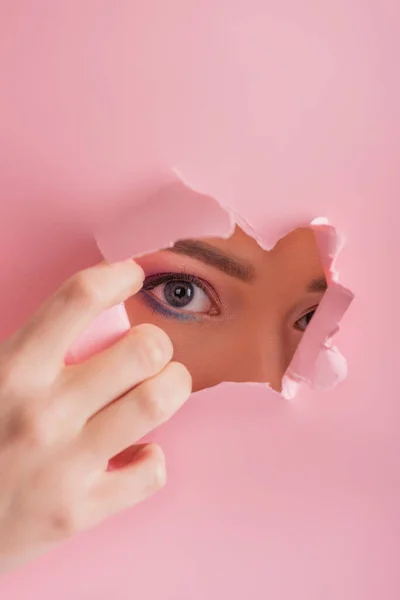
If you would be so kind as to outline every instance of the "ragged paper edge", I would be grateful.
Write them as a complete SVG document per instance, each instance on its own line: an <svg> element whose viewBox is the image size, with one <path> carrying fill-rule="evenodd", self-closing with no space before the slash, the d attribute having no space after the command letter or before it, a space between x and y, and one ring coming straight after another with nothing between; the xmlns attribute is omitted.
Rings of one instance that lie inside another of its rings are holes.
<svg viewBox="0 0 400 600"><path fill-rule="evenodd" d="M311 221L309 226L314 230L325 272L328 280L328 287L316 312L298 346L291 362L283 377L281 394L285 399L293 400L302 384L307 383L313 390L326 391L332 389L347 377L348 369L347 360L333 343L333 338L340 330L340 322L350 306L354 298L354 294L339 282L339 273L336 267L336 261L345 244L344 236L337 232L334 226L325 217L318 217Z"/></svg>
<svg viewBox="0 0 400 600"><path fill-rule="evenodd" d="M299 227L311 227L315 233L328 283L328 289L299 344L291 362L282 379L281 396L293 401L302 384L306 383L312 388L318 390L330 390L347 377L347 361L333 344L332 339L339 329L339 324L354 297L351 291L339 283L339 274L335 267L337 257L344 245L344 239L325 217L318 217L307 223L302 223L281 232L271 240L267 241L248 220L209 195L205 195L191 187L180 172L174 169L173 177L146 197L128 213L99 230L95 237L98 246L105 259L112 262L129 258L137 258L172 246L179 240L217 237L225 239L231 237L237 224L265 250L270 250L286 235ZM246 382L250 384L270 387L268 383ZM172 221L170 215L177 215Z"/></svg>
<svg viewBox="0 0 400 600"><path fill-rule="evenodd" d="M97 230L95 237L98 248L107 261L114 262L131 258L138 258L144 255L156 252L161 248L165 249L173 246L177 240L217 237L227 239L233 234L236 224L234 216L230 210L224 207L212 197L201 193L192 188L174 172L167 182L153 190L143 197L140 203Z"/></svg>

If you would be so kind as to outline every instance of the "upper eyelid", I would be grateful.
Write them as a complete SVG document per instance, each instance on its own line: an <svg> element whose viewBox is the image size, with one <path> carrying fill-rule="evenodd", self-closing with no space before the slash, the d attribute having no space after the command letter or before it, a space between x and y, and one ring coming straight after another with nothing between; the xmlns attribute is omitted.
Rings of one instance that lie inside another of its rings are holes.
<svg viewBox="0 0 400 600"><path fill-rule="evenodd" d="M310 312L318 310L319 304L317 304L313 306L308 308L302 312L298 318L295 320L298 320L302 318L308 314Z"/></svg>
<svg viewBox="0 0 400 600"><path fill-rule="evenodd" d="M146 284L150 283L154 283L154 287L170 280L177 280L181 279L190 283L196 284L216 303L221 304L221 300L218 293L212 285L202 278L185 271L175 272L167 272L150 275L145 278L142 289L146 289Z"/></svg>
<svg viewBox="0 0 400 600"><path fill-rule="evenodd" d="M291 308L287 311L286 316L287 321L294 322L301 318L309 312L313 310L317 310L321 302L324 295L323 293L317 294L313 293L311 298L309 294L305 295L291 306Z"/></svg>
<svg viewBox="0 0 400 600"><path fill-rule="evenodd" d="M299 321L305 317L308 313L317 311L319 304L316 304L316 305L309 307L303 311L300 315L296 316L293 315L289 317L288 323L288 327L295 327L298 322Z"/></svg>
<svg viewBox="0 0 400 600"><path fill-rule="evenodd" d="M311 312L316 312L319 306L320 305L315 305L317 306L311 307L302 313L291 325L292 327L297 329L297 327L296 327L299 321L304 318Z"/></svg>
<svg viewBox="0 0 400 600"><path fill-rule="evenodd" d="M176 271L170 272L162 272L149 275L145 277L144 283L154 280L162 283L164 280L173 279L178 279L180 278L187 281L196 281L203 282L202 278L188 273L185 271L176 272Z"/></svg>
<svg viewBox="0 0 400 600"><path fill-rule="evenodd" d="M152 275L146 276L143 284L142 289L146 289L146 285L147 286L151 285L152 287L156 287L170 280L177 279L180 277L184 280L186 280L185 274L171 273L167 272L165 273L157 273Z"/></svg>
<svg viewBox="0 0 400 600"><path fill-rule="evenodd" d="M166 282L176 280L186 280L197 285L207 296L211 304L217 309L219 315L222 308L222 304L217 293L214 289L214 295L206 289L207 282L192 274L179 272L165 272L163 273L158 273L146 276L141 290L146 296L150 296L158 305L163 312L168 314L170 317L183 318L183 315L187 315L187 320L200 320L200 318L204 318L206 314L188 311L170 306L152 294L151 291ZM150 289L146 288L146 282L152 284ZM211 287L211 284L207 284Z"/></svg>

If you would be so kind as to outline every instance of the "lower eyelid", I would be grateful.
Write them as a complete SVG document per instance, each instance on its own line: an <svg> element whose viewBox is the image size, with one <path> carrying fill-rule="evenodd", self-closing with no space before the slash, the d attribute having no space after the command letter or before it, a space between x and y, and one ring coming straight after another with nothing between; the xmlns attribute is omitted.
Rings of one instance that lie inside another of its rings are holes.
<svg viewBox="0 0 400 600"><path fill-rule="evenodd" d="M175 311L171 309L165 305L154 296L146 291L147 290L142 290L142 295L147 304L156 312L166 317L182 321L195 321L200 320L198 316L194 313L179 311Z"/></svg>
<svg viewBox="0 0 400 600"><path fill-rule="evenodd" d="M199 277L186 272L167 272L159 274L147 276L144 282L142 289L150 290L162 284L172 280L179 280L181 279L197 286L205 292L211 301L217 304L222 303L217 292L214 287L205 280Z"/></svg>
<svg viewBox="0 0 400 600"><path fill-rule="evenodd" d="M159 286L174 280L180 280L180 278L191 283L201 289L208 298L212 306L211 312L216 309L218 313L211 316L218 316L221 312L222 302L215 288L205 280L194 275L184 272L168 272L145 277L146 278L143 285L142 290L150 292ZM209 316L209 313L197 313L193 311L175 311L172 307L165 308L173 315L179 315L183 312L185 314L190 313L193 315ZM157 299L160 305L164 306L163 302L159 299Z"/></svg>

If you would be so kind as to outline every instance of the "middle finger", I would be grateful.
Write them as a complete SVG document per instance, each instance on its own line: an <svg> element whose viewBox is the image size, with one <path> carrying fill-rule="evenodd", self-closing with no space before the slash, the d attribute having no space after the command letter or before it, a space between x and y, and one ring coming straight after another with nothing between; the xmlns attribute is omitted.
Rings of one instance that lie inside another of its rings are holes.
<svg viewBox="0 0 400 600"><path fill-rule="evenodd" d="M112 346L82 363L66 367L63 375L64 379L63 386L69 405L82 427L91 416L145 380L159 373L173 357L172 343L166 333L154 325L142 324L131 329L125 336ZM71 403L71 397L75 398L75 402Z"/></svg>
<svg viewBox="0 0 400 600"><path fill-rule="evenodd" d="M161 373L147 380L101 411L88 422L82 432L81 441L85 450L96 456L100 456L101 461L108 461L131 445L136 443L151 431L169 419L184 403L191 394L191 376L185 367L180 363L170 362Z"/></svg>

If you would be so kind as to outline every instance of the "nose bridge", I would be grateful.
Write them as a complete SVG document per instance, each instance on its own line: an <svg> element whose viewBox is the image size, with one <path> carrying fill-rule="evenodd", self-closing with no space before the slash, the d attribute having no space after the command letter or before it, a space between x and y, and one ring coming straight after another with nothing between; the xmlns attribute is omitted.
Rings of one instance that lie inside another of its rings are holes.
<svg viewBox="0 0 400 600"><path fill-rule="evenodd" d="M284 346L284 337L281 324L277 323L276 319L267 316L264 320L255 319L246 322L243 326L241 337L241 342L238 346L238 363L236 372L242 381L269 382L272 388L280 390L282 378L287 367L286 353Z"/></svg>

